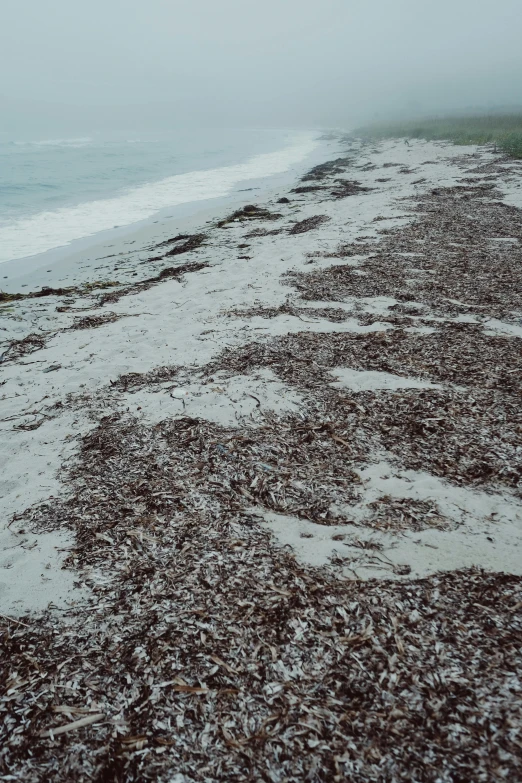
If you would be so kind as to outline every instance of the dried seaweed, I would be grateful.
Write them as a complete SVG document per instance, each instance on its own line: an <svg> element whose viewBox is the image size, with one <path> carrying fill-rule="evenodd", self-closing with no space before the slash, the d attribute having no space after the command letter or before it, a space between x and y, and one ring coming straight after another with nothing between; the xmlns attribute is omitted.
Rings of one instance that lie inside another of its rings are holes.
<svg viewBox="0 0 522 783"><path fill-rule="evenodd" d="M167 241L169 245L172 242L178 242L182 239L181 244L177 244L166 253L164 257L169 257L185 253L199 248L208 237L204 234L196 234L194 235L179 235L179 236Z"/></svg>
<svg viewBox="0 0 522 783"><path fill-rule="evenodd" d="M315 215L300 221L296 222L288 232L288 233L292 235L304 233L317 228L324 223L331 219L325 215Z"/></svg>
<svg viewBox="0 0 522 783"><path fill-rule="evenodd" d="M206 262L193 262L180 265L173 267L166 267L156 276L150 277L136 283L128 285L104 295L99 298L99 304L104 305L108 303L115 303L125 296L141 292L149 289L156 284L168 279L173 279L180 280L184 274L196 272L209 266Z"/></svg>
<svg viewBox="0 0 522 783"><path fill-rule="evenodd" d="M47 286L42 287L39 291L24 293L9 293L0 291L0 303L20 300L25 299L41 298L51 296L66 296L75 295L82 296L87 295L96 290L114 287L120 285L118 281L95 281L78 286L54 288Z"/></svg>
<svg viewBox="0 0 522 783"><path fill-rule="evenodd" d="M332 161L328 161L322 164L315 166L302 177L300 181L310 181L312 180L319 181L336 174L344 173L347 168L353 163L353 158L349 157L341 157Z"/></svg>
<svg viewBox="0 0 522 783"><path fill-rule="evenodd" d="M412 780L471 779L479 781L518 779L522 771L518 740L522 714L517 692L522 672L520 651L522 579L467 570L403 583L344 581L328 570L301 567L291 555L275 548L253 517L240 507L249 500L222 484L222 474L235 459L217 448L202 422L186 419L152 428L111 418L83 440L81 460L74 468L74 497L31 510L25 523L45 528L67 525L76 531L76 546L69 556L95 594L90 604L70 610L64 622L55 614L13 622L2 617L2 663L0 772L25 781L152 780L274 780L302 781L313 770L314 780ZM104 580L96 576L103 563Z"/></svg>
<svg viewBox="0 0 522 783"><path fill-rule="evenodd" d="M232 222L243 222L255 220L279 220L283 215L276 213L272 213L268 210L254 205L248 205L238 210L237 210L226 218L217 223L217 227L223 228Z"/></svg>
<svg viewBox="0 0 522 783"><path fill-rule="evenodd" d="M96 328L105 324L114 322L124 317L129 317L125 314L106 313L99 315L93 315L76 318L73 324L70 328L72 330Z"/></svg>
<svg viewBox="0 0 522 783"><path fill-rule="evenodd" d="M314 319L319 319L334 322L340 322L345 321L351 317L346 311L341 308L326 307L320 308L298 307L286 301L285 303L277 307L268 307L260 306L248 308L228 310L224 315L244 318L261 317L267 319L271 319L283 315L289 315L299 318L304 321L310 322Z"/></svg>
<svg viewBox="0 0 522 783"><path fill-rule="evenodd" d="M313 193L327 189L322 185L313 185L311 186L300 186L295 188L290 191L293 193L300 194Z"/></svg>
<svg viewBox="0 0 522 783"><path fill-rule="evenodd" d="M46 334L41 334L32 333L21 339L12 341L8 343L7 347L0 356L0 361L13 360L42 349L45 345L46 339Z"/></svg>
<svg viewBox="0 0 522 783"><path fill-rule="evenodd" d="M396 498L385 495L367 505L373 512L372 516L364 520L365 525L379 530L390 531L397 531L412 530L418 532L426 529L435 528L448 531L452 526L451 522L442 515L436 503L408 498Z"/></svg>
<svg viewBox="0 0 522 783"><path fill-rule="evenodd" d="M367 193L373 190L372 188L364 186L358 181L339 178L337 178L331 193L332 197L336 199L346 198L350 196L359 195L363 193Z"/></svg>
<svg viewBox="0 0 522 783"><path fill-rule="evenodd" d="M19 300L24 298L24 295L20 293L10 293L0 290L0 303L15 301Z"/></svg>
<svg viewBox="0 0 522 783"><path fill-rule="evenodd" d="M246 239L258 237L267 236L275 236L283 233L283 229L274 229L270 230L262 228L258 228L244 235Z"/></svg>
<svg viewBox="0 0 522 783"><path fill-rule="evenodd" d="M359 581L342 578L344 538L328 568L302 567L289 552L277 547L259 522L261 511L288 514L326 526L349 521L349 505L360 501L359 471L382 449L398 466L430 472L452 482L495 490L522 484L521 354L515 340L485 334L480 325L437 323L437 333L420 335L396 329L391 333L298 333L228 349L203 368L166 367L121 376L98 397L174 383L212 382L216 372L235 374L265 367L302 394L305 403L297 414L265 414L253 427L244 422L229 428L185 416L150 426L131 417L107 416L81 440L79 457L64 470L68 496L33 505L17 521L27 530L71 530L75 537L66 565L91 592L85 603L38 617L0 618L0 777L29 783L181 781L397 781L426 783L521 780L522 578L470 569L413 581ZM520 213L492 201L493 190L442 189L419 200L416 223L340 249L345 255L365 254L364 277L343 266L291 278L304 297L337 301L346 296L394 296L399 304L385 317L346 308L301 308L293 304L231 312L240 316L346 319L355 315L365 324L384 319L395 326L430 323L417 315L413 302L424 303L427 313L447 315L481 305L487 314L513 319L519 293ZM425 501L384 496L369 504L360 526L397 533L450 526L437 507ZM356 392L332 386L341 367L380 371L442 383L442 388ZM116 298L207 266L187 263L115 292ZM348 158L312 170L309 180L331 178L350 163ZM348 543L379 557L377 542L354 538ZM493 245L490 237L507 237L518 241Z"/></svg>
<svg viewBox="0 0 522 783"><path fill-rule="evenodd" d="M437 316L472 311L513 321L513 311L520 310L522 287L522 233L521 210L490 199L489 189L460 187L441 189L417 200L415 210L419 216L412 224L382 231L380 241L340 246L336 257L365 254L364 275L357 274L353 267L337 265L329 269L311 273L294 275L294 283L305 299L340 301L349 296L363 297L386 296L405 301L409 299L426 303ZM510 242L494 240L510 238Z"/></svg>
<svg viewBox="0 0 522 783"><path fill-rule="evenodd" d="M324 334L304 333L289 335L263 343L254 343L224 352L207 370L211 373L222 369L233 373L268 367L285 382L313 393L316 407L309 403L308 416L317 416L316 428L325 422L360 456L369 446L394 454L398 465L411 469L428 471L459 484L522 487L522 414L520 410L520 372L510 372L522 364L518 344L508 338L490 337L464 324L452 325L431 335L414 335L403 332L358 334L343 333ZM467 385L434 389L402 389L398 392L342 392L328 386L335 380L330 371L338 367L372 370Z"/></svg>

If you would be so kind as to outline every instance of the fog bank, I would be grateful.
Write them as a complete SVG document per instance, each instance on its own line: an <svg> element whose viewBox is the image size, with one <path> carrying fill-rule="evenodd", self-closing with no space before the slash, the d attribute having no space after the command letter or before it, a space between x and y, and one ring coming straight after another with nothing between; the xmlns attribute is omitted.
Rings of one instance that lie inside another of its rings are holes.
<svg viewBox="0 0 522 783"><path fill-rule="evenodd" d="M484 0L440 0L430 5L413 0L268 0L258 4L235 0L94 0L81 4L63 0L3 0L0 16L0 131L11 133L32 123L36 131L61 127L91 129L104 126L235 125L347 126L395 112L416 113L521 104L522 52L520 45L522 6L519 0L506 0L494 6Z"/></svg>

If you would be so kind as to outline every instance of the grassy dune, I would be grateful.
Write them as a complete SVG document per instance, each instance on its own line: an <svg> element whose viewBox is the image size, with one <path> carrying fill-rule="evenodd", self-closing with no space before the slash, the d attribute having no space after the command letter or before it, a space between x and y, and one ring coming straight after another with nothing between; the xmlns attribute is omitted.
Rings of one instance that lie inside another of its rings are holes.
<svg viewBox="0 0 522 783"><path fill-rule="evenodd" d="M449 140L456 144L495 144L497 149L512 157L522 159L522 111L521 114L477 116L437 118L371 125L357 129L356 133L362 136L375 139L394 138L404 138L434 140Z"/></svg>

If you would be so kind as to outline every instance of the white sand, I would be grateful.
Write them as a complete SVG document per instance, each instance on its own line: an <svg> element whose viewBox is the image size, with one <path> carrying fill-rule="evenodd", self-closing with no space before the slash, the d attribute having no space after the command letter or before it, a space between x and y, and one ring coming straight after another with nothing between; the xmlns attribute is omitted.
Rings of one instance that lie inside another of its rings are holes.
<svg viewBox="0 0 522 783"><path fill-rule="evenodd" d="M229 426L245 418L254 423L260 411L253 396L260 398L263 410L288 411L303 405L302 397L266 372L227 379L217 377L211 387L192 382L179 390L125 393L109 388L109 382L124 373L143 373L168 364L199 368L226 348L293 332L364 332L394 328L389 324L362 326L354 319L339 323L282 315L272 319L229 317L226 313L261 305L275 308L296 295L294 289L280 280L286 270L310 270L329 266L337 260L305 254L331 250L360 236L375 237L383 227L408 223L401 199L437 186L454 185L462 172L450 163L456 148L440 144L387 142L367 156L378 165L391 160L414 168L413 174L398 174L396 169L353 172L359 181L377 188L371 193L337 201L293 200L289 205L274 204L277 197L289 194L287 186L272 194L269 208L283 213L283 226L315 214L326 214L332 219L308 234L244 239L245 226L233 223L196 252L174 259L182 263L193 260L210 262L210 268L121 299L103 310L131 316L95 329L62 332L78 315L99 314L100 310L58 313L55 308L64 297L27 300L1 308L1 339L19 339L32 332L50 333L46 347L17 361L0 364L0 457L1 473L0 564L0 612L17 614L82 598L71 589L75 574L60 569L65 554L59 550L74 545L70 534L40 536L10 533L6 526L30 505L69 492L61 479L63 462L78 450L78 437L96 426L96 416L129 409L151 423L185 413ZM507 493L496 496L453 488L431 476L394 474L377 461L365 477L368 501L378 489L404 497L406 492L451 506L456 531L430 531L414 536L389 536L385 542L385 554L396 563L410 562L413 575L473 564L521 574L520 505ZM74 285L80 280L119 277L120 281L140 279L155 272L154 265L139 263L152 254L147 250L156 229L150 225L134 235L106 242L61 259L54 273L45 273L45 284ZM331 528L318 530L310 523L263 514L278 540L295 548L296 554L309 562L326 562L332 553ZM399 388L424 383L383 374L343 370L338 379L351 388ZM51 408L69 395L92 395L106 389L93 417L81 408ZM385 314L396 300L379 298L360 300L362 311ZM389 565L352 564L359 575L390 575ZM173 235L183 226L165 221L157 229L157 241ZM37 431L24 431L13 427L36 421L43 413L48 417ZM316 306L350 307L347 303L318 302ZM31 288L43 283L43 273L35 273ZM375 176L387 176L391 180L376 187ZM521 334L511 327L503 332L518 340ZM77 297L73 306L86 307L89 301ZM486 326L498 333L502 325L490 321ZM274 228L274 223L256 223L254 227ZM314 538L300 539L300 532L311 532ZM10 290L17 290L17 280L9 280ZM387 221L372 222L379 215L387 215ZM246 251L236 247L245 241L250 245ZM244 193L242 203L256 199ZM340 153L332 146L332 158ZM137 268L138 277L128 277ZM362 535L358 527L351 534Z"/></svg>
<svg viewBox="0 0 522 783"><path fill-rule="evenodd" d="M335 388L346 388L356 392L361 391L385 389L434 388L440 388L440 384L435 384L419 379L394 375L390 373L378 371L368 371L356 370L349 368L335 368L330 372L340 380L331 384Z"/></svg>
<svg viewBox="0 0 522 783"><path fill-rule="evenodd" d="M485 492L457 487L437 477L414 471L398 471L385 459L359 472L362 482L362 499L358 504L336 509L354 520L354 525L323 526L309 521L272 513L256 508L255 513L260 514L283 545L291 547L301 561L313 565L326 565L334 554L348 559L349 563L342 569L345 575L355 574L358 578L396 578L401 575L393 571L398 566L409 566L409 578L426 576L437 571L479 566L493 570L522 575L522 503L509 496L492 495ZM405 531L399 534L375 531L360 524L369 514L368 505L383 496L435 502L446 519L453 523L450 530L429 529L418 532ZM356 542L374 541L382 548L378 550L362 549ZM341 542L333 537L344 536Z"/></svg>
<svg viewBox="0 0 522 783"><path fill-rule="evenodd" d="M149 424L155 424L166 419L174 419L186 416L204 419L226 427L246 423L251 427L263 421L263 412L268 410L278 413L297 411L302 408L303 402L301 395L281 382L268 369L262 369L253 374L228 377L221 373L216 374L212 383L192 383L174 387L171 381L154 391L146 389L121 395L121 409L139 416Z"/></svg>

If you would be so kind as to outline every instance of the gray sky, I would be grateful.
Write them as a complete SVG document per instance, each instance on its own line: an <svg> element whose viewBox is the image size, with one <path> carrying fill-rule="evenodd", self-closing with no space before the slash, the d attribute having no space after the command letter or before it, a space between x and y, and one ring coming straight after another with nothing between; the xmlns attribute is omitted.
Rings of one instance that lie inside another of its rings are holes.
<svg viewBox="0 0 522 783"><path fill-rule="evenodd" d="M393 109L418 111L467 106L522 103L522 0L321 0L0 0L0 93L8 102L36 100L83 107L165 103L174 104L178 120L215 123L341 125Z"/></svg>

